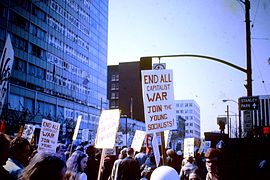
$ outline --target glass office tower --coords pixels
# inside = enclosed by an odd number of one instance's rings
[[[2,53],[7,33],[11,34],[11,39],[15,54],[13,68],[11,78],[9,82],[8,95],[3,109],[2,116],[8,123],[8,131],[12,133],[16,132],[21,124],[34,124],[39,125],[44,118],[62,123],[61,130],[63,136],[72,131],[77,119],[78,115],[83,115],[80,129],[90,129],[91,133],[96,130],[100,113],[100,109],[106,104],[107,88],[107,46],[108,24],[108,0],[1,0],[0,5],[0,49]]]

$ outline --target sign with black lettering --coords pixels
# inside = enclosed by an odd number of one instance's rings
[[[145,116],[146,132],[149,133],[163,132],[166,130],[173,130],[177,128],[175,110],[174,96],[173,81],[173,75],[172,70],[141,70],[142,78],[142,89],[143,93],[144,111]]]
[[[245,97],[241,97],[238,99],[239,105],[239,109],[242,110],[258,110],[259,106],[259,97],[257,96],[249,96]]]

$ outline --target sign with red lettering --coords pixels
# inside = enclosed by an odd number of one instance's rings
[[[38,146],[38,151],[47,151],[55,153],[58,141],[58,137],[60,128],[60,123],[55,122],[44,119],[42,121],[40,134]]]
[[[142,85],[143,95],[144,109],[146,129],[146,133],[162,132],[166,130],[173,130],[177,128],[175,110],[174,96],[173,81],[173,75],[172,70],[141,70],[142,78]]]

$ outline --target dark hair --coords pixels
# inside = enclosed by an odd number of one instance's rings
[[[10,145],[10,141],[9,137],[5,134],[1,132],[0,133],[0,153],[7,150],[6,148],[8,147],[8,149]]]
[[[206,152],[205,154],[205,158],[211,158],[215,157],[220,158],[221,154],[221,151],[218,149],[213,148],[209,148]]]
[[[24,149],[26,146],[30,146],[30,144],[28,140],[22,137],[16,137],[11,141],[10,145],[10,149],[9,149],[11,157],[12,156],[16,154],[21,152],[23,148]]]
[[[66,163],[54,154],[47,152],[40,152],[42,153],[37,153],[31,160],[29,164],[23,171],[20,176],[20,179],[25,180],[40,180],[45,178],[51,180],[62,180],[65,173],[63,170],[65,171],[66,169]]]
[[[134,149],[130,147],[127,149],[127,154],[129,155],[133,155],[134,153]]]
[[[5,164],[8,159],[8,151],[10,143],[10,141],[9,137],[5,134],[0,132],[0,166],[5,165]]]

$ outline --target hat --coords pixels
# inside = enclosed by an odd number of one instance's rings
[[[218,149],[213,148],[209,148],[206,152],[205,154],[205,158],[207,158],[220,157],[221,153],[222,152]]]
[[[180,149],[178,152],[177,150],[177,155],[181,156],[182,155],[182,151]]]

